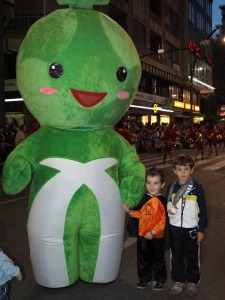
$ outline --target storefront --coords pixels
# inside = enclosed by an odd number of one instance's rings
[[[163,123],[167,123],[169,124],[173,119],[173,106],[171,102],[168,98],[158,96],[153,94],[149,94],[142,92],[138,91],[129,109],[128,113],[130,117],[131,121],[132,120],[131,116],[139,116],[135,118],[134,118],[136,121],[141,119],[141,120],[143,124],[150,123],[150,124],[155,123],[161,124]]]

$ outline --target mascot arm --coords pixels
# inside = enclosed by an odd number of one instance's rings
[[[134,147],[132,147],[126,142],[121,160],[120,168],[119,172],[120,176],[120,192],[123,202],[124,202],[131,207],[133,207],[138,204],[140,200],[143,195],[145,187],[145,166],[141,163]]]
[[[31,163],[30,155],[32,152],[31,148],[30,151],[27,146],[26,140],[16,147],[14,151],[10,153],[4,165],[2,177],[2,185],[3,189],[6,193],[10,195],[14,195],[20,192],[29,184],[34,168],[34,163]]]

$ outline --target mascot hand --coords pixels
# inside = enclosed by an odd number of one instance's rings
[[[144,182],[142,177],[134,176],[130,176],[123,179],[120,185],[120,192],[123,200],[129,207],[133,207],[137,205],[139,202],[143,194],[145,186],[144,187]]]
[[[27,186],[31,179],[31,167],[29,163],[24,157],[20,155],[14,156],[12,155],[6,162],[4,166],[2,179],[2,183],[3,189],[6,193],[10,195],[14,195],[20,192]]]

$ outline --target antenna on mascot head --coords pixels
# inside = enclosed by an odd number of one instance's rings
[[[110,0],[56,0],[59,5],[69,5],[70,8],[93,9],[93,5],[106,5],[108,4]]]

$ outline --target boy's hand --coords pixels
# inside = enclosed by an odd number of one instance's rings
[[[132,211],[131,211],[129,206],[128,205],[124,203],[123,206],[123,208],[125,211],[126,212],[129,214],[131,214]]]
[[[175,205],[171,206],[171,207],[168,211],[169,214],[171,215],[175,215],[177,212],[177,207],[178,206]]]
[[[200,244],[204,238],[204,233],[202,232],[198,232],[197,235],[197,242]]]
[[[22,279],[22,274],[21,273],[16,277],[18,281],[21,281]]]
[[[145,236],[144,237],[149,240],[153,239],[154,236],[150,233],[152,232],[147,232]]]
[[[169,214],[174,215],[176,214],[177,210],[177,206],[175,205],[171,202],[170,201],[167,205],[167,209]]]

